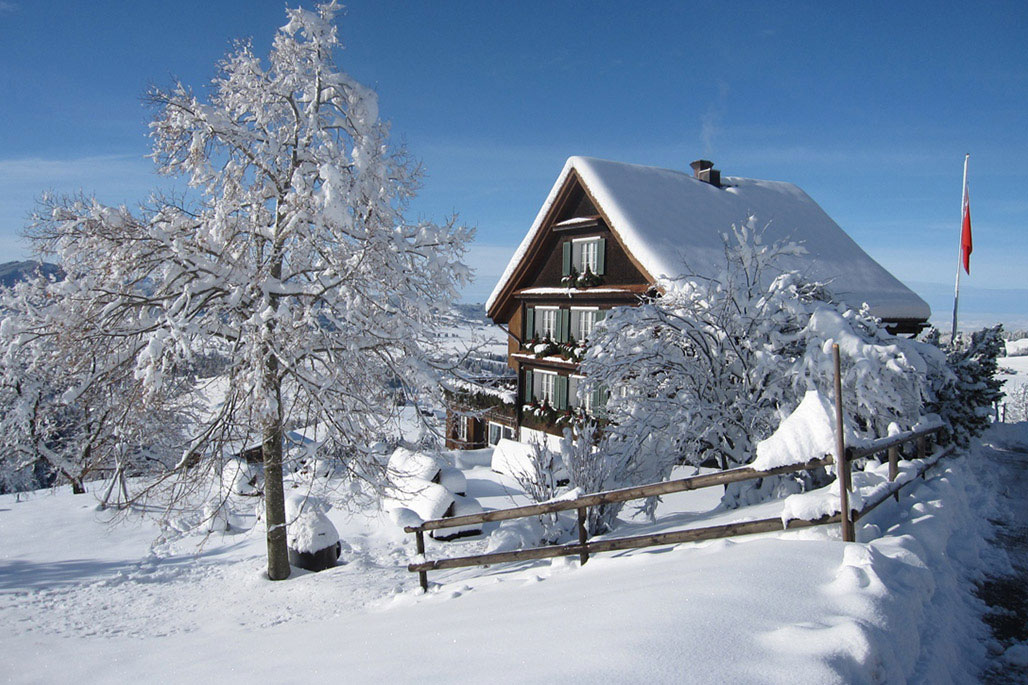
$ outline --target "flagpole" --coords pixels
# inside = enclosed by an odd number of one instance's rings
[[[958,255],[955,284],[953,313],[952,320],[951,345],[956,343],[958,320],[958,304],[959,294],[960,274],[963,258],[963,229],[964,199],[967,195],[967,172],[968,166],[969,152],[965,156],[963,174],[963,178],[961,198],[961,238],[958,242]]]

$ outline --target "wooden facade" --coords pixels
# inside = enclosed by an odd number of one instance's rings
[[[515,413],[520,439],[522,427],[556,436],[578,415],[589,412],[601,398],[586,399],[586,406],[577,406],[572,389],[578,376],[577,356],[567,344],[583,342],[570,330],[574,315],[591,309],[599,319],[612,307],[638,305],[641,296],[652,292],[653,279],[631,255],[576,173],[570,173],[543,221],[543,226],[520,263],[515,266],[515,274],[488,313],[491,318],[508,329],[508,363],[518,376],[518,389]],[[593,258],[601,273],[588,272],[590,279],[586,284],[568,280],[576,275],[584,275],[575,260],[576,244],[597,243],[599,248]],[[539,311],[557,311],[555,326],[563,329],[550,336],[540,335]],[[547,339],[555,343],[548,352],[540,351]],[[552,384],[535,380],[543,375],[553,377]]]

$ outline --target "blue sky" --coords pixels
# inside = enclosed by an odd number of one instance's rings
[[[971,200],[975,245],[971,276],[961,282],[967,323],[997,319],[1028,327],[1028,3],[850,3],[398,2],[350,2],[339,27],[346,49],[339,57],[340,66],[379,92],[382,114],[428,172],[413,213],[440,219],[454,211],[479,230],[471,258],[480,275],[465,299],[483,300],[531,222],[568,155],[581,154],[682,169],[699,156],[712,159],[724,174],[791,181],[802,187],[875,258],[928,299],[939,321],[948,321],[958,237],[961,171],[964,152],[971,152]],[[235,38],[252,37],[258,53],[265,53],[275,29],[285,22],[282,2],[45,2],[0,0],[0,261],[28,256],[18,235],[37,195],[44,190],[95,192],[103,202],[134,202],[158,182],[147,159],[149,114],[139,101],[148,84],[169,85],[174,76],[199,89]]]

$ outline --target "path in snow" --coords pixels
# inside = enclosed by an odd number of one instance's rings
[[[1005,551],[1012,567],[987,576],[980,584],[976,594],[989,606],[985,619],[998,643],[995,648],[994,659],[983,675],[983,683],[1028,682],[1028,495],[1028,450],[1023,442],[1001,440],[982,447],[979,453],[987,461],[994,476],[1000,516],[992,520],[995,527],[993,544]]]

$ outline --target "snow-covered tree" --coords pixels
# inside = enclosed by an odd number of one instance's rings
[[[48,466],[44,470],[71,484],[74,493],[84,493],[84,482],[102,469],[112,470],[120,466],[132,472],[146,469],[146,461],[162,457],[162,448],[180,434],[173,421],[184,418],[183,406],[170,401],[162,402],[163,412],[152,412],[144,418],[133,411],[132,383],[132,361],[116,340],[90,335],[78,316],[82,314],[68,290],[68,283],[40,276],[0,290],[0,310],[4,311],[0,332],[0,446],[0,470],[9,473],[31,469],[38,472],[40,462]],[[181,389],[181,384],[168,383],[164,392]]]
[[[971,438],[978,436],[989,426],[995,405],[1005,396],[1002,390],[1003,381],[997,378],[998,360],[1005,352],[1002,324],[991,328],[985,328],[959,338],[945,349],[947,367],[951,372],[950,377],[934,381],[936,398],[931,408],[945,420],[948,427],[948,437],[961,446],[967,445]],[[925,338],[930,344],[939,345],[939,334],[933,329]]]
[[[115,340],[132,356],[139,409],[145,411],[160,398],[163,385],[204,345],[219,340],[228,362],[225,396],[198,425],[172,473],[185,484],[202,461],[256,439],[263,447],[269,578],[288,577],[283,489],[283,436],[287,427],[317,425],[318,457],[339,459],[354,479],[378,483],[381,467],[370,449],[395,418],[397,391],[411,403],[433,386],[441,364],[432,341],[432,324],[470,274],[461,260],[472,231],[453,223],[408,222],[403,215],[418,183],[419,167],[388,143],[388,125],[379,119],[376,94],[337,68],[334,57],[340,46],[333,20],[339,6],[333,2],[313,10],[287,10],[288,23],[278,30],[266,62],[254,55],[249,44],[240,44],[220,64],[207,98],[196,97],[184,84],[148,93],[157,114],[152,124],[153,156],[161,173],[186,177],[197,200],[186,202],[160,196],[136,213],[86,200],[49,200],[29,233],[42,252],[58,254],[90,335]]]
[[[833,396],[832,343],[840,343],[843,360],[844,404],[848,430],[857,435],[885,435],[889,424],[915,425],[931,395],[925,375],[928,364],[918,344],[887,334],[871,316],[837,305],[824,285],[807,283],[796,273],[781,270],[779,258],[803,252],[801,245],[784,243],[764,244],[754,218],[725,237],[724,263],[719,273],[687,276],[658,283],[661,294],[637,307],[615,309],[594,332],[582,368],[588,380],[579,392],[589,392],[596,384],[613,390],[606,406],[607,429],[600,449],[625,455],[627,482],[648,482],[667,478],[674,463],[699,464],[712,459],[727,469],[753,460],[755,443],[767,437],[799,403],[808,389],[818,389],[826,397]]]

